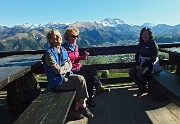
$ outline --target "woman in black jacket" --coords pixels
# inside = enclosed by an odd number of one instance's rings
[[[158,57],[158,46],[155,41],[151,31],[150,28],[142,28],[141,32],[140,33],[139,42],[135,56],[136,66],[132,68],[130,72],[129,71],[129,75],[131,78],[135,83],[139,89],[139,92],[137,94],[138,97],[142,95],[146,90],[147,89],[146,85],[148,81],[149,77],[149,76],[153,70],[153,65],[156,61]]]

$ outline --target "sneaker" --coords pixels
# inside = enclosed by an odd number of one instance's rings
[[[82,112],[83,113],[88,117],[92,118],[93,116],[94,118],[94,114],[86,107],[85,108],[81,108]]]
[[[90,107],[95,107],[96,105],[93,99],[94,98],[90,98],[86,101],[87,103]]]
[[[70,112],[70,113],[73,117],[77,119],[81,119],[84,118],[84,115],[80,113],[80,110],[71,109]]]
[[[108,88],[106,88],[101,85],[100,86],[96,88],[96,95],[99,95],[105,93],[109,93],[110,91],[110,89]]]

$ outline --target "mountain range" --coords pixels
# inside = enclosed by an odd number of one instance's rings
[[[80,47],[92,47],[105,46],[126,45],[130,45],[137,44],[138,42],[139,35],[140,31],[143,27],[147,27],[151,28],[155,37],[156,42],[159,43],[165,43],[180,42],[180,24],[173,26],[172,26],[165,24],[160,24],[154,25],[150,23],[145,23],[142,25],[136,25],[130,24],[120,19],[116,18],[106,18],[101,21],[89,22],[83,22],[79,21],[74,23],[62,23],[50,22],[47,24],[28,24],[16,25],[12,27],[4,26],[0,26],[0,51],[13,51],[30,50],[34,50],[47,49],[47,44],[46,35],[50,29],[57,29],[63,34],[65,29],[70,26],[74,26],[78,28],[79,28],[80,32],[79,37],[80,35],[79,41],[78,43]]]

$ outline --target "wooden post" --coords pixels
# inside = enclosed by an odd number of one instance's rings
[[[28,73],[7,85],[7,102],[9,106],[10,110],[13,110],[11,111],[19,114],[23,112],[40,93],[41,92],[40,87],[34,76],[35,75],[31,72]]]
[[[169,54],[169,60],[171,60],[173,65],[176,64],[177,64],[176,70],[175,74],[180,75],[180,56],[176,54],[170,53]]]
[[[180,77],[180,57],[179,55],[176,59],[178,60],[176,60],[177,62],[177,66],[175,74],[179,75]]]

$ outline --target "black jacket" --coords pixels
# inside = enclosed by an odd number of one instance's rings
[[[157,55],[158,57],[158,46],[155,41],[149,41],[147,42],[140,42],[138,45],[137,50],[135,56],[135,60],[138,66],[139,64],[140,66],[141,61],[140,63],[139,58],[140,55],[144,57],[150,57],[150,60],[149,60],[142,64],[144,65],[141,66],[147,66],[155,62],[156,60]]]

